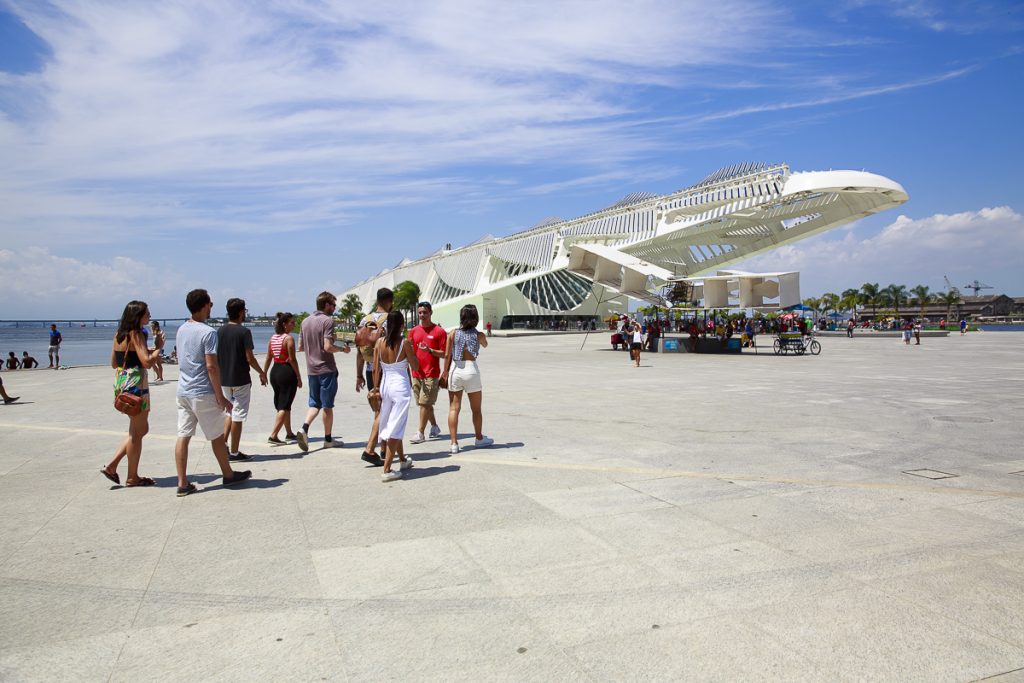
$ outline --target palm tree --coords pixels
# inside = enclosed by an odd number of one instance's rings
[[[917,285],[910,290],[915,297],[917,302],[920,307],[920,316],[923,320],[925,311],[925,306],[931,301],[933,297],[928,286],[922,285]]]
[[[840,297],[834,293],[829,292],[822,295],[822,307],[825,314],[827,314],[831,311],[837,310],[840,305]]]
[[[362,310],[362,303],[356,294],[348,294],[342,302],[339,313],[350,327],[353,323],[355,317],[361,314]]]
[[[841,293],[839,305],[846,310],[853,310],[853,319],[857,319],[857,306],[861,301],[861,293],[858,289],[852,288],[848,288]]]
[[[820,298],[811,297],[803,300],[802,304],[816,313],[817,313],[821,307],[822,303],[822,299]]]
[[[394,288],[394,308],[404,312],[407,326],[409,325],[410,317],[415,316],[416,307],[420,296],[420,289],[418,285],[411,281],[407,280],[397,284]]]
[[[878,283],[864,283],[861,287],[861,292],[863,293],[864,303],[871,306],[872,310],[872,318],[875,317],[877,305],[880,303],[879,298],[881,291]]]
[[[900,304],[907,302],[907,287],[903,285],[890,284],[885,290],[888,294],[890,300],[895,312],[895,317],[899,317]]]
[[[961,303],[961,300],[959,292],[951,289],[947,292],[938,294],[936,298],[939,303],[943,303],[947,305],[947,311],[946,320],[950,319],[952,307]]]

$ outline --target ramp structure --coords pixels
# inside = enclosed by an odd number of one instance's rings
[[[654,300],[655,292],[671,280],[714,273],[722,267],[904,203],[909,197],[901,185],[883,176],[863,171],[791,172],[787,164],[750,163],[724,168],[691,186],[665,196],[634,192],[607,208],[573,219],[547,219],[529,229],[501,238],[488,236],[461,248],[441,250],[417,260],[407,259],[351,287],[340,295],[356,294],[366,307],[374,299],[376,290],[410,280],[419,286],[422,299],[432,301],[435,320],[447,328],[458,322],[458,310],[468,302],[478,306],[482,325],[489,322],[497,329],[552,319],[588,320],[624,312],[629,298]],[[760,296],[764,306],[773,285],[750,282],[746,300]]]

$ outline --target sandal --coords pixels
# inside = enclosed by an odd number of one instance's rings
[[[137,481],[126,480],[126,487],[143,487],[154,486],[156,483],[154,479],[147,477],[140,477]]]
[[[112,473],[104,466],[100,471],[105,477],[116,485],[120,485],[120,480],[119,475],[116,471]]]

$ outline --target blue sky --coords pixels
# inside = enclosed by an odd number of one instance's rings
[[[754,1],[404,2],[346,3],[311,0],[180,2],[0,0],[0,317],[117,316],[127,299],[143,298],[159,316],[181,315],[186,290],[206,286],[218,301],[241,295],[254,313],[309,309],[321,289],[340,290],[407,257],[522,229],[550,216],[569,218],[604,207],[632,191],[670,192],[692,184],[720,167],[744,161],[788,162],[793,170],[866,169],[902,182],[912,198],[902,207],[735,266],[800,269],[805,297],[874,281],[942,288],[944,274],[960,285],[978,278],[1011,295],[1024,295],[1024,123],[1024,7],[1018,2],[839,1],[830,5]]]

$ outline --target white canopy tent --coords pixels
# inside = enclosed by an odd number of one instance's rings
[[[703,300],[703,308],[773,308],[784,309],[801,303],[799,280],[799,272],[751,273],[742,271],[720,270],[716,275],[690,278],[669,278],[670,282],[687,282],[694,285],[694,298]],[[778,299],[778,303],[768,303],[767,299]]]

